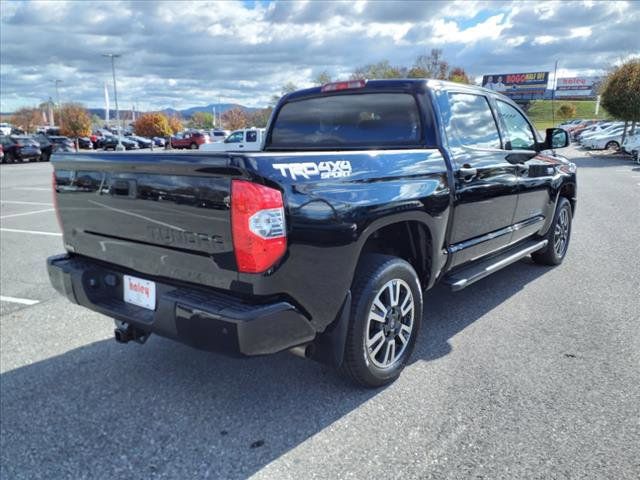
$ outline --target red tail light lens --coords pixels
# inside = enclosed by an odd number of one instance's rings
[[[328,92],[345,90],[352,89],[364,88],[366,85],[366,80],[362,79],[358,80],[345,81],[330,83],[326,84],[321,87],[321,92]]]
[[[287,243],[283,200],[281,191],[243,180],[233,180],[231,188],[231,218],[233,243],[237,265],[240,272],[247,273],[260,273],[265,271],[285,254]]]

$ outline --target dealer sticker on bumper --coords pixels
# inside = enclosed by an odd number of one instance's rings
[[[155,310],[156,300],[156,286],[154,282],[126,275],[125,274],[123,279],[124,287],[124,301],[151,310]]]

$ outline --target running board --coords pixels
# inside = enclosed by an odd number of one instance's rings
[[[533,240],[508,250],[498,255],[486,260],[473,263],[467,267],[452,273],[445,277],[443,283],[449,286],[454,291],[458,291],[495,272],[513,263],[534,252],[543,248],[547,245],[548,240],[537,241]]]

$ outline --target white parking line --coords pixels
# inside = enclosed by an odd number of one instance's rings
[[[0,296],[0,301],[15,303],[26,305],[34,305],[39,303],[39,301],[38,300],[34,300],[18,298],[6,296]]]
[[[49,206],[53,206],[53,204],[51,203],[40,202],[20,201],[16,201],[0,200],[0,203],[10,204],[23,205],[30,205]]]
[[[50,209],[46,209],[35,211],[13,214],[2,216],[0,216],[0,219],[3,219],[17,217],[35,214],[48,212],[55,211],[53,210],[55,209],[51,208]]]
[[[59,237],[63,235],[60,233],[49,232],[39,231],[24,230],[18,229],[4,228],[0,228],[0,231],[4,232],[21,233],[38,235],[53,236],[57,236]]]

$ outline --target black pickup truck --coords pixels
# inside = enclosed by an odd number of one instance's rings
[[[143,343],[152,332],[199,348],[251,356],[287,350],[334,365],[357,384],[377,387],[396,379],[408,361],[419,333],[423,314],[423,291],[442,281],[456,291],[529,254],[541,265],[559,265],[566,254],[576,205],[576,167],[552,151],[569,143],[565,131],[549,128],[543,140],[517,105],[502,95],[477,87],[431,80],[342,81],[285,95],[273,111],[262,152],[247,153],[80,153],[53,155],[55,200],[67,253],[47,259],[51,284],[73,302],[116,319],[115,339]]]

